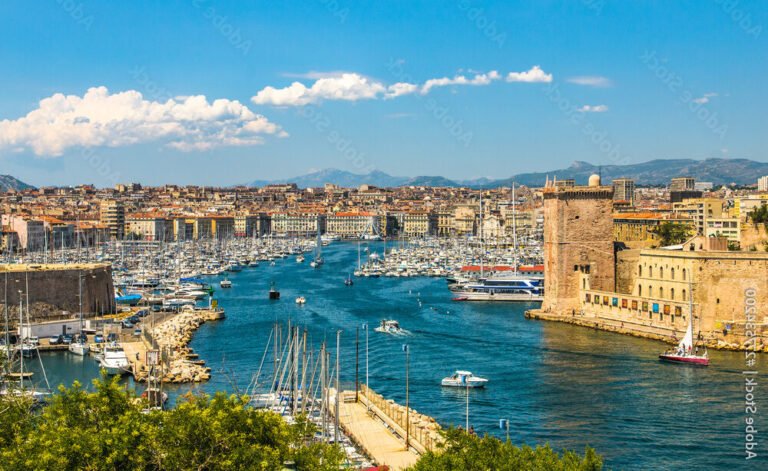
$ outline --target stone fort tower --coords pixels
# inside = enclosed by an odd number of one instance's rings
[[[547,184],[544,190],[544,222],[545,292],[542,310],[569,316],[575,311],[579,311],[579,290],[583,288],[612,291],[615,284],[615,259],[612,216],[613,190],[612,186],[601,186],[599,175],[591,175],[588,186],[564,186]]]

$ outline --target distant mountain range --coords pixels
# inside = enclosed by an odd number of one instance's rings
[[[438,176],[399,177],[390,175],[380,171],[374,171],[367,174],[358,174],[336,169],[327,169],[305,175],[283,180],[251,182],[248,186],[258,187],[275,183],[296,183],[300,188],[321,187],[327,182],[344,187],[355,187],[366,184],[382,187],[415,186],[493,188],[503,186],[511,186],[512,182],[531,187],[543,186],[547,177],[561,179],[575,179],[578,184],[586,184],[590,175],[600,173],[605,183],[623,177],[635,179],[637,185],[667,185],[672,177],[685,176],[693,177],[698,181],[712,182],[716,185],[728,184],[745,185],[755,184],[759,176],[768,175],[768,164],[745,159],[708,159],[704,160],[682,159],[660,159],[637,164],[596,166],[586,162],[576,161],[567,168],[542,172],[517,174],[508,178],[495,180],[484,178],[469,180],[453,180]]]
[[[4,192],[10,190],[21,190],[30,189],[34,188],[34,187],[15,178],[15,177],[8,175],[0,175],[0,191]]]

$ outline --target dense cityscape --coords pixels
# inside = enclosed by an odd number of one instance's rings
[[[764,138],[766,5],[757,0],[648,2],[475,0],[402,2],[329,0],[245,4],[231,0],[99,2],[90,0],[58,0],[47,5],[11,0],[0,4],[0,270],[0,470],[336,470],[383,471],[675,469],[764,469],[767,390],[762,383],[768,346],[768,177]]]

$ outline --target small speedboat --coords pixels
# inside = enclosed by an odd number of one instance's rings
[[[441,385],[448,387],[477,388],[483,388],[488,381],[487,379],[475,376],[470,371],[458,370],[452,375],[442,379]]]
[[[351,286],[355,283],[354,282],[351,277],[350,275],[344,282],[345,286]]]
[[[302,305],[306,303],[306,301],[305,297],[301,296],[295,299],[296,304]]]
[[[232,283],[230,280],[226,279],[225,279],[220,282],[220,287],[223,288],[230,288],[232,287]]]
[[[302,255],[300,255],[296,257],[296,262],[299,263],[303,263],[305,261],[305,257]]]
[[[394,320],[382,320],[379,326],[374,329],[377,332],[396,335],[405,333],[405,330],[400,327],[398,321]]]
[[[457,296],[459,297],[453,297],[451,301],[458,302],[468,301],[468,297],[464,296]]]

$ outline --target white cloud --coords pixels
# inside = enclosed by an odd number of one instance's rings
[[[579,112],[591,112],[596,113],[607,112],[609,108],[605,105],[585,105],[578,109]]]
[[[422,85],[405,82],[388,85],[380,81],[352,72],[330,73],[311,72],[301,76],[315,78],[315,82],[308,86],[297,81],[284,88],[266,87],[261,90],[251,99],[254,104],[278,106],[303,106],[331,100],[353,101],[379,99],[390,99],[415,93],[426,94],[437,87],[464,85],[483,86],[502,79],[501,73],[494,70],[486,73],[476,73],[471,76],[461,75],[426,80]],[[510,73],[506,78],[506,82],[552,82],[552,74],[546,74],[538,65],[527,71],[518,73]]]
[[[15,120],[0,120],[0,149],[6,148],[18,151],[30,149],[39,156],[59,156],[69,148],[103,146],[116,147],[162,140],[169,147],[185,151],[205,150],[223,146],[246,146],[262,144],[264,135],[288,136],[281,128],[263,116],[255,113],[237,101],[220,99],[209,102],[203,95],[173,98],[163,102],[145,100],[140,92],[131,90],[110,94],[106,87],[89,88],[83,96],[55,94],[40,101],[38,108]]]
[[[301,106],[325,100],[334,100],[353,101],[376,98],[387,91],[387,87],[381,83],[356,73],[344,73],[337,76],[318,78],[310,88],[299,82],[294,82],[288,87],[280,89],[269,86],[261,90],[252,99],[253,103],[260,105],[289,106]]]
[[[552,82],[553,78],[552,74],[548,74],[543,71],[540,66],[536,65],[531,68],[530,70],[522,72],[510,72],[506,77],[506,82],[520,82],[533,83],[540,82],[547,83]]]
[[[571,83],[584,86],[588,86],[601,88],[610,87],[614,84],[612,81],[606,77],[598,76],[578,76],[574,77],[571,77],[566,80]]]
[[[711,97],[717,97],[718,95],[719,94],[712,92],[708,92],[710,93],[706,93],[701,97],[693,99],[693,103],[694,102],[698,104],[705,104],[709,102]]]
[[[427,94],[432,88],[453,85],[487,85],[496,80],[501,79],[500,74],[494,70],[484,74],[476,74],[471,79],[463,75],[456,76],[452,78],[445,77],[441,78],[428,80],[422,85],[420,93]]]

